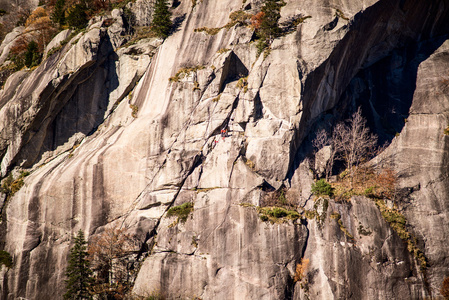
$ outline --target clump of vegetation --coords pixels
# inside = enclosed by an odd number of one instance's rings
[[[249,77],[243,77],[239,79],[237,83],[236,87],[243,90],[243,91],[245,94],[248,90],[248,83],[247,78]]]
[[[341,219],[341,215],[339,213],[333,212],[330,217],[335,220],[336,220],[337,224],[338,224],[340,229],[348,238],[353,239],[354,239],[353,235],[351,235],[347,229],[343,224],[342,220]]]
[[[193,235],[195,236],[192,236],[192,238],[191,245],[197,248],[198,246],[198,240],[199,240],[197,236]]]
[[[13,261],[11,256],[7,251],[1,250],[0,251],[0,269],[2,265],[3,265],[9,269],[12,268],[13,264]]]
[[[155,37],[155,34],[149,27],[145,26],[134,27],[134,33],[132,37],[129,40],[123,47],[128,47],[135,44],[139,41],[145,39]]]
[[[349,18],[345,16],[343,12],[339,9],[336,9],[336,13],[335,14],[336,16],[341,18],[345,20],[349,20]]]
[[[312,184],[312,188],[311,190],[313,194],[324,196],[328,196],[332,197],[334,194],[334,189],[331,184],[329,184],[325,179],[321,179]]]
[[[317,214],[314,210],[304,210],[304,215],[307,219],[311,220],[316,218]]]
[[[218,102],[220,100],[221,96],[221,94],[219,94],[219,95],[211,100],[214,102]]]
[[[245,165],[247,165],[250,169],[254,170],[255,168],[255,164],[252,160],[248,159],[245,160]]]
[[[198,193],[203,192],[201,193],[205,193],[212,190],[218,189],[220,187],[216,187],[202,188],[198,188],[194,187],[192,190],[197,192]]]
[[[362,167],[358,166],[355,170],[354,174],[356,175],[352,181],[348,172],[343,172],[339,177],[339,181],[332,184],[334,190],[334,194],[337,201],[348,201],[353,195],[362,195],[370,198],[387,199],[394,199],[396,193],[397,177],[393,169],[387,168],[377,171],[370,167]]]
[[[309,15],[307,16],[303,16],[301,13],[290,18],[286,21],[280,24],[282,31],[282,35],[286,35],[288,34],[296,31],[298,25],[302,23],[304,23],[304,21],[310,18],[313,18]]]
[[[288,194],[288,190],[284,187],[279,188],[281,189],[270,191],[265,191],[259,204],[263,207],[281,207],[288,210],[296,210],[296,207],[297,203],[295,203],[296,197],[295,197],[290,194]]]
[[[245,11],[238,10],[240,11],[235,11],[233,12],[229,15],[230,21],[225,25],[221,27],[213,28],[203,27],[194,29],[194,32],[204,32],[210,35],[215,35],[223,29],[229,29],[236,25],[237,24],[244,25],[248,25],[248,19],[250,19],[251,15],[244,12]]]
[[[444,135],[449,135],[449,124],[444,130]]]
[[[151,294],[145,297],[145,300],[165,300],[166,298],[161,292],[157,291],[153,291]],[[191,0],[194,1],[196,0]]]
[[[222,27],[218,28],[212,28],[204,27],[200,27],[202,28],[198,28],[194,29],[194,32],[204,32],[210,35],[215,35],[222,29],[223,29]]]
[[[231,50],[227,48],[222,48],[217,51],[218,54],[222,54],[227,52]]]
[[[301,262],[296,265],[296,270],[294,278],[294,282],[300,282],[304,284],[306,280],[306,276],[309,263],[310,260],[308,259],[301,258]]]
[[[199,82],[198,81],[194,81],[194,87],[192,89],[193,91],[200,90]]]
[[[357,229],[359,234],[361,235],[368,236],[372,234],[372,232],[364,227],[363,226],[363,225],[359,223],[359,227]]]
[[[231,13],[229,16],[230,21],[224,26],[224,28],[229,29],[233,27],[237,24],[241,25],[243,26],[248,25],[248,21],[251,17],[251,14],[249,14],[241,10],[239,10]]]
[[[381,213],[386,222],[388,222],[390,226],[398,235],[403,241],[407,243],[407,247],[408,251],[412,254],[420,267],[420,270],[424,273],[427,269],[427,259],[424,254],[419,248],[417,244],[417,239],[406,229],[407,221],[404,215],[400,213],[397,209],[387,207],[384,200],[378,199],[375,202]]]
[[[167,217],[171,217],[174,216],[178,217],[178,222],[180,221],[184,223],[187,219],[190,213],[193,212],[194,208],[194,204],[190,202],[189,202],[184,203],[184,204],[170,208],[167,212]]]
[[[3,181],[1,188],[1,192],[7,195],[8,198],[13,196],[16,192],[20,190],[20,189],[24,184],[24,183],[23,179],[31,173],[24,171],[22,171],[19,176],[18,178],[14,179],[12,174],[10,173],[7,178]]]
[[[172,82],[177,82],[181,79],[185,77],[191,73],[200,70],[204,69],[206,67],[199,65],[201,66],[190,67],[186,67],[179,70],[177,72],[175,75],[175,76],[169,78],[169,81]]]
[[[325,173],[327,179],[332,173],[335,161],[339,160],[345,163],[346,169],[349,173],[351,185],[356,178],[356,167],[367,161],[379,149],[376,149],[377,141],[377,136],[370,133],[369,129],[366,125],[366,120],[362,115],[361,107],[351,116],[351,118],[343,122],[338,123],[334,128],[331,134],[329,134],[324,130],[319,131],[312,143],[315,148],[319,150],[326,146],[330,149],[330,156],[326,164]]]
[[[280,207],[258,207],[258,212],[262,221],[269,221],[272,223],[284,222],[288,220],[295,220],[301,217],[300,216],[300,215],[297,211],[293,210],[288,210],[284,208]]]
[[[133,118],[137,118],[137,116],[138,110],[139,110],[137,105],[130,104],[129,107],[130,107],[132,111],[131,114]]]

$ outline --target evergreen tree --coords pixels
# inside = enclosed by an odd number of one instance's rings
[[[89,292],[89,288],[93,280],[92,271],[90,268],[90,263],[88,259],[87,244],[82,230],[80,230],[75,238],[75,243],[73,247],[70,251],[69,260],[66,272],[67,279],[66,282],[66,287],[67,291],[64,295],[64,299],[90,299],[92,298]]]
[[[259,33],[260,38],[264,40],[270,44],[273,40],[273,39],[277,37],[281,34],[281,30],[278,24],[278,22],[281,16],[280,13],[281,7],[285,5],[285,2],[278,0],[264,0],[264,4],[261,10],[263,14],[260,26]]]
[[[171,17],[171,13],[168,6],[167,0],[156,0],[154,13],[151,28],[154,33],[158,36],[162,38],[167,38],[170,33],[172,26]]]
[[[86,27],[88,23],[88,17],[87,13],[88,9],[87,2],[85,1],[81,1],[81,3],[79,3],[73,6],[69,11],[66,20],[68,25],[73,28],[76,29],[81,29]]]
[[[65,23],[65,0],[57,0],[52,14],[51,17],[52,21],[61,25],[64,25]]]
[[[37,42],[33,41],[31,41],[27,46],[26,52],[25,55],[25,64],[27,67],[31,67],[36,66],[40,63],[41,58],[41,54],[39,52],[38,46]]]

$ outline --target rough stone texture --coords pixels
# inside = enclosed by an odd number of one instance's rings
[[[63,42],[68,38],[72,32],[72,30],[71,29],[67,29],[58,33],[50,42],[46,47],[43,55],[44,59],[47,58],[49,50],[50,51],[55,51],[57,48],[62,47]],[[5,43],[5,42],[6,41],[2,42]]]
[[[400,182],[403,187],[415,188],[408,201],[403,204],[405,214],[411,225],[414,232],[422,242],[426,254],[432,267],[429,271],[429,283],[431,287],[438,287],[447,275],[447,265],[449,261],[449,246],[447,242],[449,237],[447,229],[449,225],[448,214],[449,205],[447,201],[448,157],[448,136],[443,133],[448,124],[448,111],[449,103],[447,78],[449,78],[448,66],[449,48],[449,42],[445,41],[433,54],[419,65],[416,81],[416,89],[414,93],[409,115],[401,133],[393,142],[387,154],[391,156],[402,179]]]
[[[0,94],[0,149],[2,177],[18,166],[32,171],[25,184],[3,208],[7,212],[5,249],[14,256],[14,268],[1,271],[2,299],[43,299],[64,293],[64,274],[72,235],[82,228],[90,239],[109,225],[119,224],[135,237],[143,261],[132,292],[143,297],[160,290],[169,298],[236,299],[420,299],[437,293],[448,266],[447,229],[449,221],[447,195],[447,137],[442,134],[448,123],[447,106],[449,8],[446,1],[289,1],[282,9],[282,23],[299,14],[309,17],[294,32],[274,40],[269,55],[257,55],[252,28],[237,24],[214,35],[193,31],[200,27],[219,28],[229,23],[229,14],[242,8],[242,1],[203,1],[173,1],[173,15],[181,22],[169,38],[143,40],[131,46],[124,45],[129,32],[120,10],[92,19],[86,32],[77,35],[32,72],[21,72],[11,75]],[[384,220],[372,200],[360,197],[345,203],[313,198],[309,191],[313,178],[307,157],[312,132],[326,122],[333,123],[360,104],[380,138],[393,143],[374,162],[389,161],[400,174],[400,186],[411,192],[397,201],[431,266],[424,279],[405,245]],[[298,207],[317,212],[317,219],[272,224],[261,220],[255,207],[277,194],[272,190],[283,188]],[[169,208],[187,202],[194,202],[194,210],[185,223],[165,215]],[[293,281],[300,258],[310,259],[307,288]],[[152,1],[135,1],[131,10],[139,13],[137,20],[145,25]],[[246,1],[243,7],[250,13],[257,13],[262,1]],[[340,214],[342,224],[353,237],[346,235],[336,220],[329,217],[334,211]],[[225,126],[230,131],[223,139],[219,132]],[[49,45],[56,45],[64,38],[60,35]]]
[[[138,1],[130,2],[127,6],[131,11],[133,13],[134,17],[132,21],[135,25],[140,26],[149,26],[151,23],[153,11],[152,9],[154,5],[155,0],[136,0]]]
[[[3,40],[0,46],[0,52],[1,54],[0,59],[0,63],[3,64],[7,59],[12,46],[13,46],[13,41],[23,33],[24,29],[24,27],[15,27],[13,31],[7,34]]]

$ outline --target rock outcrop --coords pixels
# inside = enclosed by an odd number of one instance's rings
[[[270,50],[258,56],[253,28],[230,18],[231,12],[242,11],[250,16],[259,11],[262,1],[199,1],[175,1],[172,6],[176,27],[166,40],[148,39],[129,44],[130,32],[122,10],[92,20],[87,30],[74,36],[62,31],[47,47],[47,57],[37,69],[13,73],[0,93],[0,152],[2,177],[22,169],[30,170],[22,188],[3,205],[2,246],[14,257],[14,267],[0,270],[2,299],[48,299],[50,294],[58,298],[64,293],[64,274],[73,236],[80,228],[91,239],[109,227],[119,226],[134,236],[139,269],[132,293],[144,297],[159,291],[168,298],[235,299],[420,299],[439,296],[439,287],[448,270],[449,206],[447,184],[447,141],[449,74],[449,6],[447,1],[287,1],[281,12],[283,25],[299,19],[296,29],[274,40]],[[310,143],[316,129],[334,124],[360,105],[371,127],[388,146],[371,162],[376,165],[386,163],[398,172],[401,191],[394,205],[406,218],[408,228],[427,261],[427,268],[421,268],[399,235],[392,229],[373,200],[354,196],[349,203],[311,196],[312,165],[306,157],[311,153]],[[258,206],[281,194],[314,217],[271,223],[260,219]],[[137,1],[131,5],[137,24],[146,25],[151,17],[145,13],[153,1]],[[185,222],[167,214],[168,209],[189,202],[194,206]],[[308,259],[307,283],[294,280],[300,259]],[[219,136],[223,127],[229,130],[225,137]],[[0,48],[7,49],[11,35]]]

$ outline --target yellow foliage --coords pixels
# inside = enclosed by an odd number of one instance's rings
[[[46,11],[43,7],[37,7],[31,14],[26,21],[25,26],[28,27],[34,24],[40,19],[46,17],[48,18],[48,15]]]
[[[50,41],[52,36],[56,29],[54,27],[49,15],[48,15],[46,10],[42,7],[37,7],[31,14],[27,19],[25,25],[26,29],[25,33],[29,33],[29,39],[34,40],[38,43],[39,47],[39,51],[42,52],[44,48]]]
[[[296,268],[296,272],[294,277],[294,281],[297,282],[301,282],[305,277],[307,273],[308,263],[309,265],[309,259],[306,259],[302,258],[301,261],[301,263],[297,264]]]

